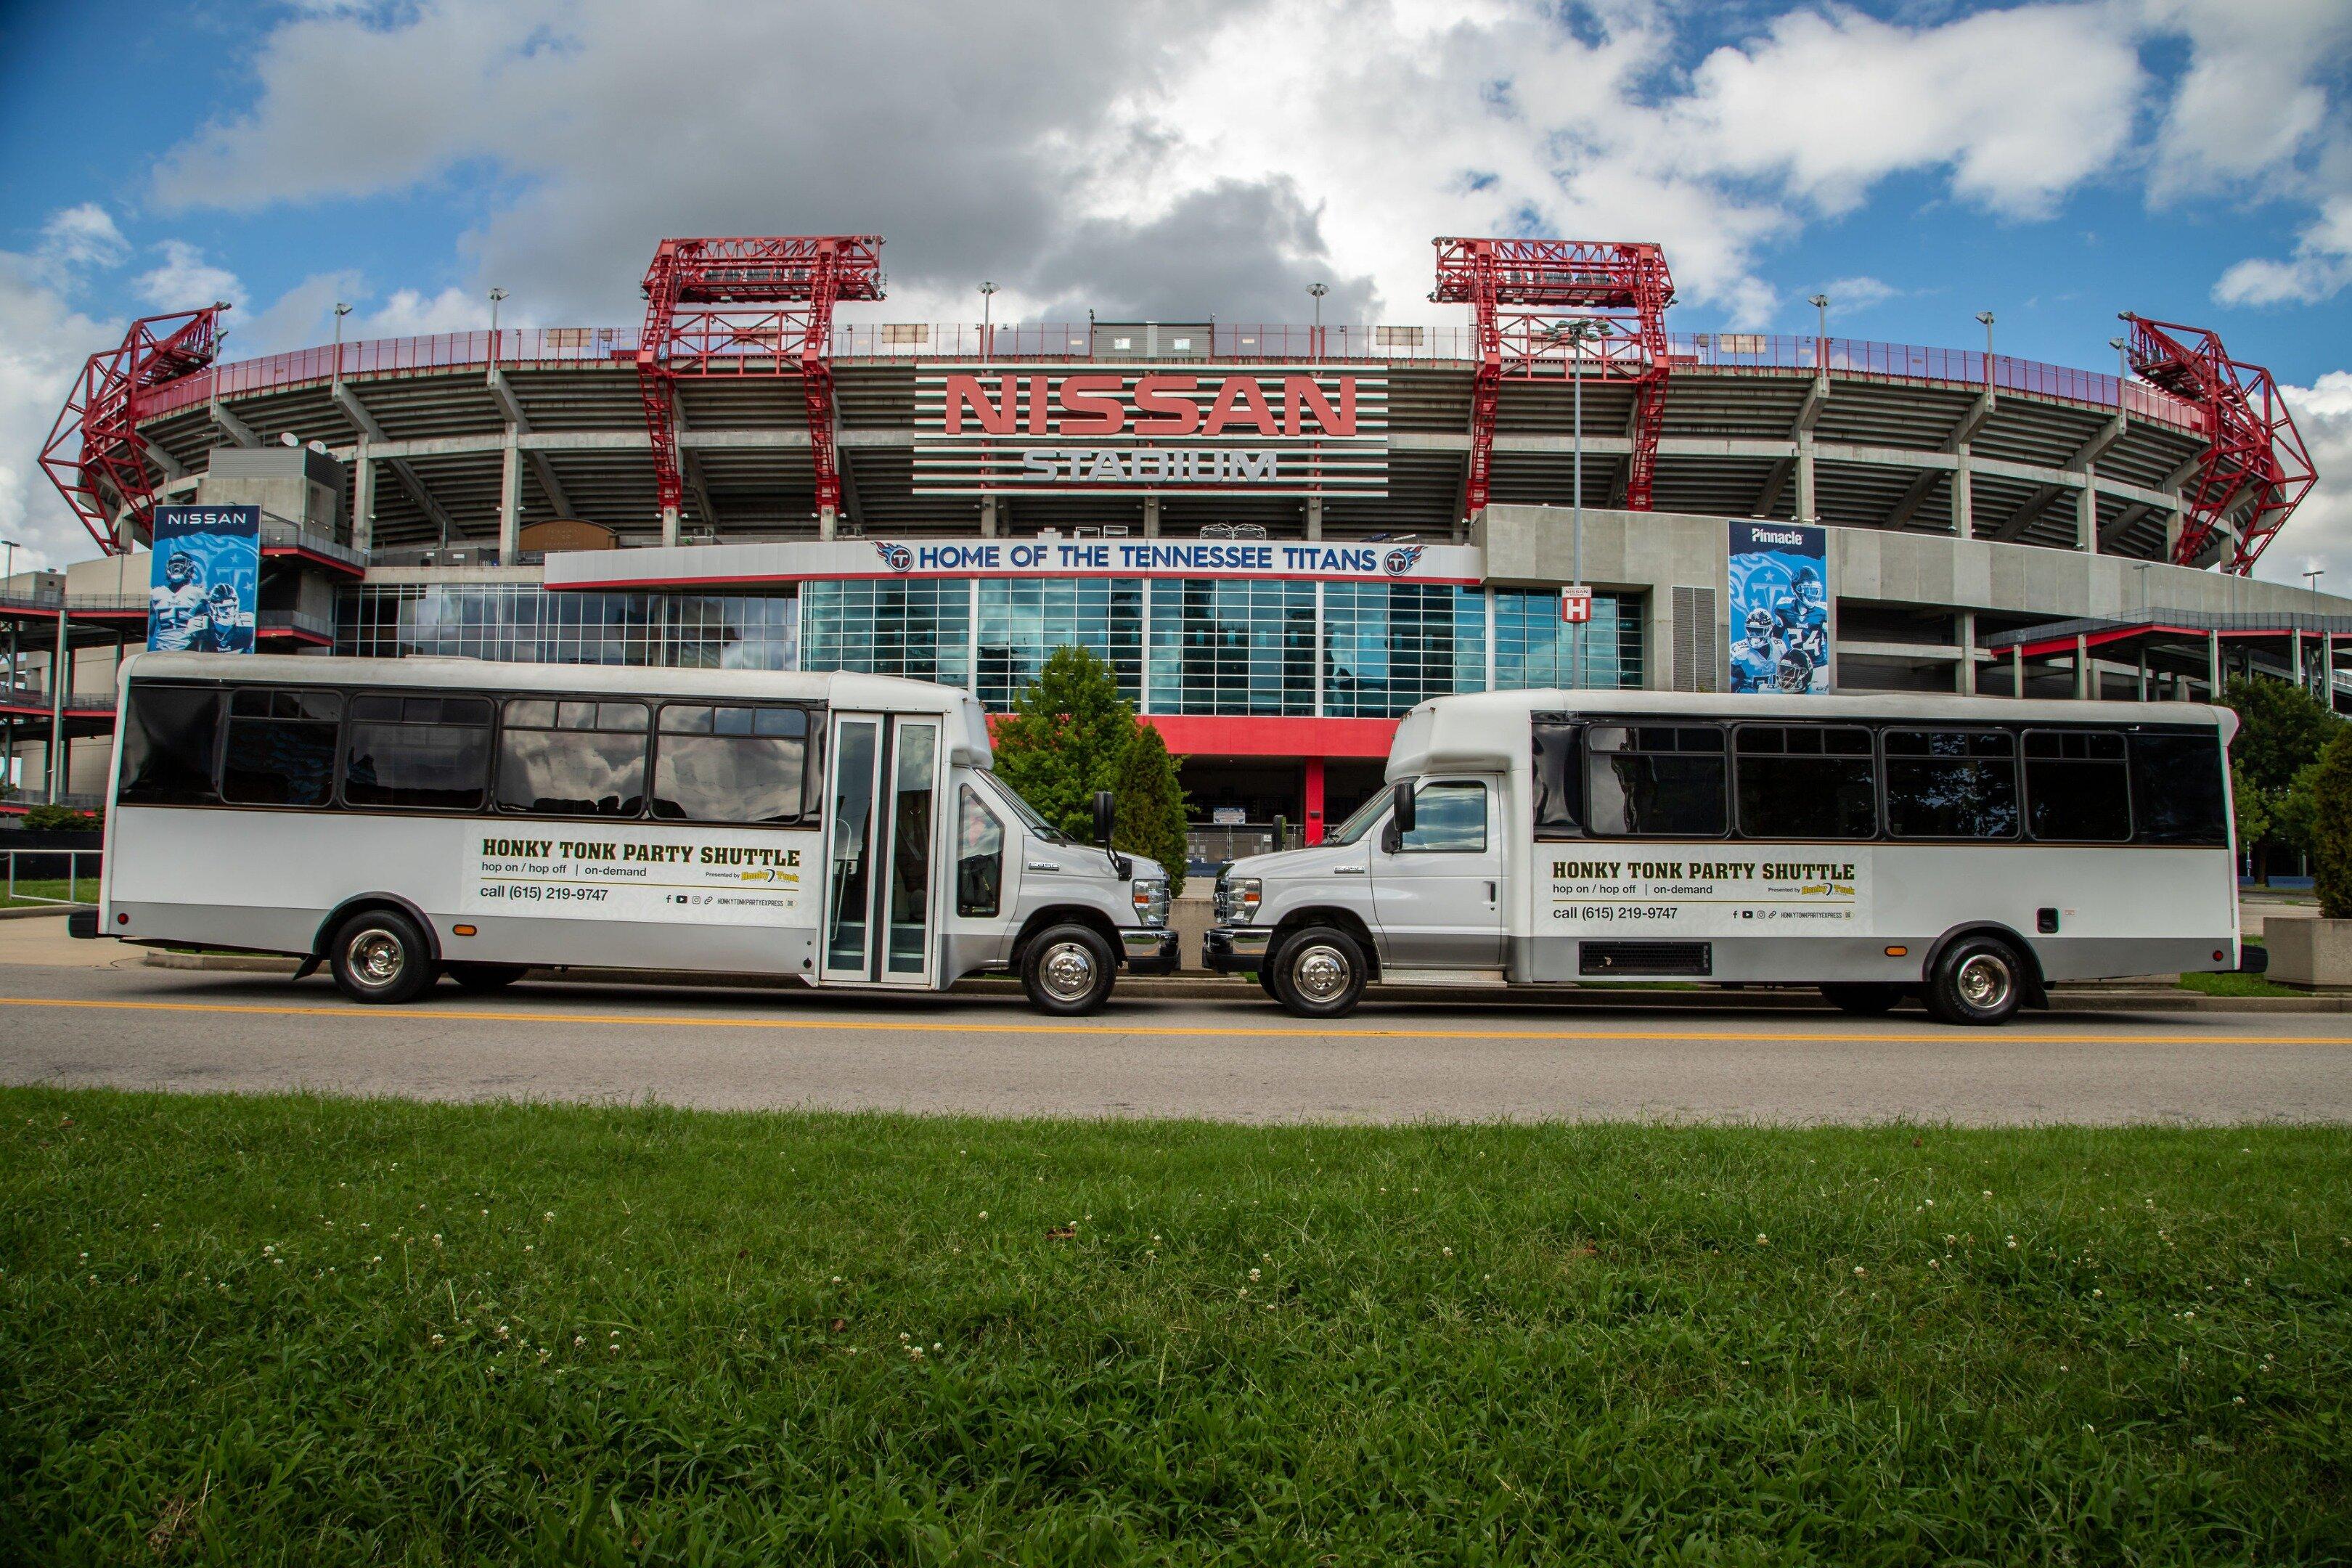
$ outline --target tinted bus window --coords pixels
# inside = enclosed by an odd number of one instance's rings
[[[803,784],[808,751],[808,717],[804,710],[671,703],[662,707],[651,813],[657,818],[723,823],[775,824],[800,821],[806,816]]]
[[[1484,852],[1487,840],[1486,792],[1483,784],[1467,782],[1445,782],[1420,785],[1415,792],[1415,827],[1399,836],[1399,851]]]
[[[2138,840],[2147,843],[2224,847],[2229,839],[2223,754],[2217,730],[2188,734],[2134,733],[2128,738],[2132,810]]]
[[[489,771],[491,704],[487,699],[373,693],[354,696],[350,702],[350,725],[345,749],[343,800],[352,806],[473,812],[484,805]]]
[[[2024,738],[2028,826],[2035,839],[2079,842],[2124,842],[2132,836],[2125,737],[2118,731],[2028,731]]]
[[[1538,720],[1533,725],[1532,750],[1535,829],[1538,834],[1572,832],[1583,824],[1583,783],[1577,749],[1578,727],[1571,723]]]
[[[639,702],[528,699],[506,702],[496,784],[497,804],[502,812],[635,818],[644,809],[649,709]]]
[[[1725,835],[1727,814],[1723,730],[1713,726],[1662,725],[1594,725],[1588,730],[1588,819],[1594,833],[1605,836],[1717,837]]]
[[[213,775],[223,696],[218,689],[133,683],[121,728],[122,753],[117,803],[126,805],[204,805],[216,804]]]
[[[344,700],[341,692],[298,689],[241,689],[232,693],[221,767],[221,798],[229,804],[306,807],[324,806],[331,803],[335,754]]]
[[[2018,837],[2021,816],[2014,737],[2004,731],[1889,730],[1884,732],[1885,815],[1888,833],[1895,837],[1997,840]]]
[[[1876,775],[1870,731],[1856,727],[1741,725],[1735,732],[1738,831],[1749,838],[1865,839],[1875,836],[1877,825]]]

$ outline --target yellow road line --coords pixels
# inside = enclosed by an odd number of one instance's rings
[[[1953,1043],[1959,1031],[1864,1034],[1776,1030],[1475,1029],[1461,1028],[1257,1026],[1239,1021],[1213,1025],[1131,1025],[983,1021],[959,1015],[952,1026],[960,1031],[1003,1035],[1072,1035],[1194,1037],[1349,1038],[1449,1040],[1899,1043]],[[380,1012],[358,1005],[327,1006],[0,996],[0,1006],[337,1018],[345,1020],[441,1019],[584,1026],[774,1030],[826,1030],[904,1033],[923,1027],[923,1019],[789,1018],[441,1008]],[[2035,1033],[2003,1028],[1977,1036],[1990,1043],[2152,1043],[2194,1045],[2262,1044],[2352,1047],[2352,1037]]]

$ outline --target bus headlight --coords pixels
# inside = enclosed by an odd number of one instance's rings
[[[1164,928],[1169,922],[1171,904],[1169,882],[1164,877],[1135,879],[1132,885],[1132,902],[1139,922],[1148,928]]]
[[[1226,879],[1222,877],[1217,883],[1214,899],[1214,914],[1217,923],[1223,925],[1246,925],[1253,922],[1262,902],[1262,879],[1255,878]]]

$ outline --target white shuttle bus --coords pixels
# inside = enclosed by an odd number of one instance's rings
[[[1882,694],[1789,697],[1541,690],[1447,697],[1415,707],[1401,721],[1385,773],[1389,784],[1317,847],[1236,860],[1221,875],[1203,957],[1212,969],[1255,973],[1265,990],[1296,1015],[1329,1018],[1354,1008],[1369,982],[1541,986],[1606,981],[1812,984],[1845,1011],[1880,1015],[1915,994],[1944,1023],[1997,1025],[2057,981],[2238,967],[2241,955],[2227,752],[2235,715],[2209,706]]]
[[[1096,797],[1095,844],[1060,834],[992,774],[984,714],[967,693],[917,682],[861,675],[501,664],[447,658],[373,659],[145,653],[125,661],[100,908],[76,933],[299,956],[359,1002],[409,1002],[444,974],[474,990],[508,984],[533,965],[768,974],[824,987],[939,990],[971,973],[1016,972],[1040,1009],[1075,1015],[1101,1005],[1118,971],[1168,973],[1177,960],[1162,868],[1109,849],[1110,797]]]

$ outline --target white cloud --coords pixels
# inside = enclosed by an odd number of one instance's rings
[[[16,569],[57,564],[95,554],[95,544],[37,467],[37,456],[84,361],[95,347],[113,342],[121,328],[78,312],[51,280],[49,267],[37,258],[0,251],[0,534],[29,547],[16,552]]]
[[[2320,375],[2310,387],[2287,386],[2281,388],[2311,455],[2319,480],[2283,531],[2265,550],[2256,567],[2256,576],[2281,582],[2300,582],[2303,572],[2317,568],[2327,573],[2321,584],[2335,594],[2352,593],[2352,372],[2336,371]]]
[[[69,268],[89,266],[111,267],[120,264],[127,256],[130,247],[110,214],[97,203],[86,203],[55,212],[43,226],[39,254],[43,261],[54,267]]]
[[[1832,279],[1819,290],[1830,300],[1833,331],[1835,315],[1865,311],[1890,300],[1901,297],[1909,291],[1872,276],[1860,275]]]
[[[2332,111],[2324,80],[2339,67],[2352,41],[2352,7],[2337,0],[2144,0],[2144,23],[2160,37],[2186,37],[2190,53],[2162,113],[2149,160],[2150,192],[2158,201],[2250,185],[2278,195],[2305,193],[2308,184],[2297,177],[2297,162],[2326,140]]]
[[[217,301],[242,302],[243,288],[236,274],[206,261],[200,247],[179,239],[166,239],[156,246],[163,258],[161,263],[134,280],[139,296],[151,305],[164,310],[192,310]]]
[[[2352,281],[2352,196],[2341,196],[2326,203],[2317,220],[2301,232],[2294,253],[2287,259],[2249,258],[2230,267],[2213,289],[2214,298],[2222,304],[2258,306],[2315,302],[2331,297]]]

